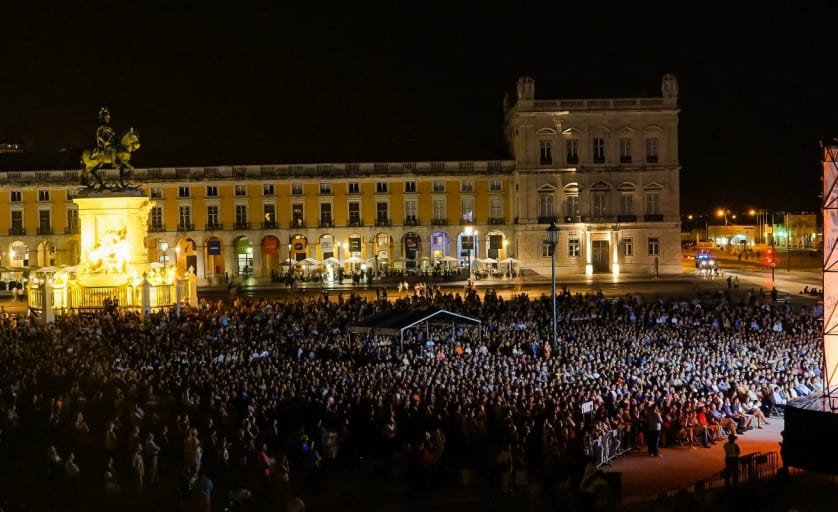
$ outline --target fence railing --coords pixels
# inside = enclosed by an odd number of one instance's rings
[[[689,493],[707,490],[716,491],[725,489],[725,470],[723,469],[708,477],[698,481],[686,487],[674,489],[654,495],[634,497],[629,500],[623,500],[622,510],[626,512],[652,510],[648,507],[654,503],[660,504],[668,502],[676,498],[676,496],[685,491]],[[739,465],[738,485],[740,486],[762,481],[770,481],[776,479],[780,465],[780,458],[778,452],[754,452],[740,456]]]
[[[598,467],[606,464],[618,457],[632,450],[628,441],[629,431],[624,427],[612,430],[598,437],[588,439],[586,443],[585,450],[586,454],[594,458],[594,460]]]
[[[82,286],[75,282],[71,282],[64,285],[48,289],[52,292],[52,307],[55,311],[72,312],[103,309],[106,303],[117,303],[121,309],[130,309],[143,310],[144,306],[143,295],[143,286],[120,285],[116,286]],[[172,306],[176,304],[178,292],[176,287],[180,286],[181,297],[189,297],[189,284],[187,280],[179,280],[174,284],[165,283],[149,285],[148,307],[153,311]],[[28,304],[33,310],[42,311],[47,307],[46,296],[47,288],[39,284],[34,284],[29,287],[28,294]]]

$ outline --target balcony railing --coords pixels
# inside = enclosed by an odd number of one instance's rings
[[[416,217],[414,216],[408,216],[404,221],[404,225],[407,226],[417,226],[419,223]]]
[[[624,214],[622,215],[618,215],[617,218],[617,222],[625,223],[630,222],[636,222],[637,220],[637,215]]]
[[[26,235],[26,229],[22,227],[13,227],[9,228],[9,235],[19,236],[24,235]]]
[[[617,216],[583,216],[582,221],[586,223],[612,223],[617,221]]]
[[[205,231],[223,231],[223,224],[219,223],[207,223],[205,226]]]
[[[568,155],[567,156],[567,163],[571,165],[574,165],[579,163],[579,159],[578,156]]]
[[[234,225],[234,229],[238,231],[245,230],[249,230],[251,229],[250,225],[251,226],[249,222],[235,222]]]
[[[431,224],[434,225],[440,225],[438,226],[448,225],[448,219],[446,218],[435,218],[431,220]]]
[[[620,159],[620,163],[632,163],[632,157],[630,156],[621,156]]]
[[[76,226],[66,226],[64,230],[65,234],[79,234],[80,231],[79,226],[75,225]]]
[[[491,225],[495,225],[504,224],[506,220],[502,217],[490,217],[487,222]]]
[[[276,221],[263,221],[262,226],[263,229],[276,229],[277,225]]]
[[[375,226],[390,226],[391,224],[391,220],[387,218],[376,218],[375,222]]]
[[[578,216],[567,216],[563,217],[563,222],[566,223],[581,223],[582,221],[582,217],[577,215]]]
[[[360,227],[364,224],[363,223],[361,219],[356,219],[352,220],[349,220],[348,225],[351,227]]]
[[[288,227],[293,228],[305,228],[306,224],[304,220],[302,219],[293,219]]]
[[[148,231],[151,232],[164,232],[167,230],[165,225],[163,224],[156,224],[152,223],[149,227]]]
[[[53,233],[53,228],[48,226],[39,226],[37,229],[37,234],[40,235],[52,235]]]
[[[190,224],[182,223],[177,226],[177,231],[179,232],[183,232],[194,231],[194,224]]]
[[[644,221],[647,222],[661,222],[664,220],[662,214],[645,214],[644,217]]]
[[[318,227],[323,228],[329,228],[333,227],[333,221],[329,219],[320,219],[318,223]]]
[[[549,224],[553,223],[557,221],[557,217],[555,216],[539,216],[537,219],[538,224]]]
[[[650,155],[646,157],[646,162],[649,163],[658,163],[659,159],[657,155]]]

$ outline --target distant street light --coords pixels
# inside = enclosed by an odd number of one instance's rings
[[[476,235],[476,231],[474,231],[472,226],[465,226],[464,231],[465,236],[462,246],[468,250],[468,279],[472,279],[472,257],[474,249],[474,238]]]
[[[558,232],[559,230],[554,220],[547,229],[548,239],[551,251],[551,271],[552,293],[552,345],[554,349],[557,347],[557,322],[556,289],[555,250],[558,239]]]

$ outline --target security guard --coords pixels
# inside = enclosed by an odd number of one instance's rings
[[[731,433],[728,437],[728,442],[724,444],[725,460],[725,488],[737,487],[739,482],[739,467],[740,447],[736,444],[737,436]]]

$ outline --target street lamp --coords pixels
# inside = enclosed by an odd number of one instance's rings
[[[724,218],[724,227],[725,225],[724,233],[724,237],[726,241],[726,245],[729,245],[728,234],[728,216],[730,213],[729,209],[720,208],[717,212],[717,216]]]
[[[559,230],[554,220],[547,229],[548,239],[551,255],[551,272],[552,294],[552,344],[554,348],[557,347],[557,318],[556,295],[556,284],[555,261],[555,250],[558,239],[558,232]]]
[[[343,260],[341,261],[340,274],[340,281],[342,284],[345,271],[345,262],[349,253],[348,252],[348,247],[349,247],[347,242],[343,242],[343,243],[338,245],[339,250],[342,244],[343,250]]]
[[[468,251],[468,279],[471,279],[472,273],[472,253],[474,249],[474,241],[473,237],[475,232],[471,226],[465,226],[464,231],[465,237],[463,241],[463,245]]]
[[[167,265],[167,251],[169,246],[167,241],[162,241],[160,244],[160,248],[163,254],[163,266],[166,267]]]

